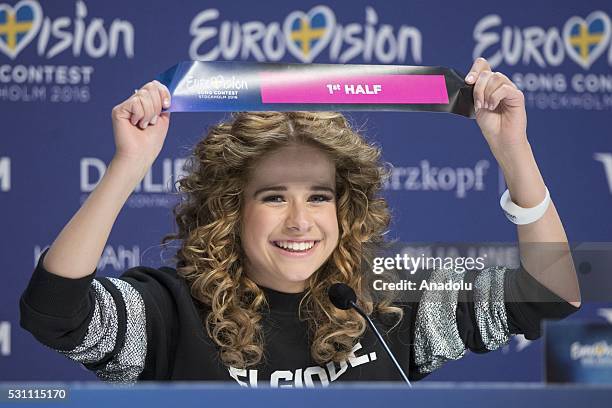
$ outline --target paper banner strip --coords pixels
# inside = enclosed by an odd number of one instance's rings
[[[466,84],[461,76],[453,70],[441,67],[374,65],[290,64],[186,61],[178,64],[159,75],[157,79],[168,87],[172,95],[172,106],[168,110],[172,112],[217,111],[286,111],[313,110],[350,111],[354,110],[387,111],[425,111],[453,113],[469,117],[474,115],[472,87]]]

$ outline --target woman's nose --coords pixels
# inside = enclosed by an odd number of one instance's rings
[[[313,223],[311,216],[307,208],[303,205],[298,203],[293,203],[290,208],[287,216],[286,225],[288,228],[293,229],[304,232],[308,231],[311,227]]]

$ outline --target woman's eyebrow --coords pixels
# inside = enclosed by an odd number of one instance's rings
[[[267,186],[259,189],[255,191],[256,192],[252,195],[255,197],[259,194],[268,191],[288,191],[287,187],[282,185],[277,185],[279,186]],[[327,191],[333,194],[335,194],[335,190],[333,187],[320,185],[312,185],[310,188],[311,191]]]

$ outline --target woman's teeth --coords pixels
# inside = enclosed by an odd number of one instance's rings
[[[314,246],[315,242],[316,241],[307,241],[298,243],[294,242],[284,241],[275,241],[274,244],[279,247],[287,250],[296,251],[304,251],[308,250]]]

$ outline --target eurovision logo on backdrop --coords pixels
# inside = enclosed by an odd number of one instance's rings
[[[284,33],[288,34],[288,39],[287,46],[290,52],[299,59],[305,62],[311,62],[327,45],[331,39],[333,28],[335,24],[335,15],[327,6],[318,6],[313,8],[307,13],[300,11],[294,11],[287,16],[283,25]]]
[[[89,18],[86,3],[80,0],[75,3],[75,12],[73,16],[52,16],[44,12],[40,2],[33,0],[22,0],[12,6],[5,3],[0,3],[0,53],[14,61],[27,52],[29,57],[33,52],[40,61],[40,64],[0,64],[0,101],[21,102],[36,102],[81,103],[88,102],[91,98],[89,85],[93,79],[95,67],[91,65],[80,65],[76,63],[86,57],[94,59],[134,58],[134,27],[131,22],[117,18],[107,24],[103,18]],[[48,62],[55,57],[68,54],[76,59],[73,65],[59,65]]]
[[[609,70],[612,65],[612,25],[610,17],[605,11],[595,10],[580,16],[572,16],[551,27],[544,27],[531,24],[522,28],[517,21],[505,21],[501,15],[493,14],[484,16],[475,25],[473,35],[475,42],[473,57],[484,56],[493,67],[504,66],[515,68],[511,79],[524,91],[528,107],[556,110],[563,109],[598,110],[612,110],[612,75]],[[558,67],[562,67],[565,71],[560,73]],[[537,71],[531,69],[537,66]]]
[[[607,14],[601,11],[597,11],[590,14],[586,19],[576,16],[569,19],[564,26],[563,36],[566,44],[570,44],[567,48],[568,56],[584,68],[589,69],[593,62],[603,54],[606,49],[610,39],[611,28],[610,27],[610,20]]]
[[[228,20],[219,21],[220,15],[219,10],[212,8],[201,11],[191,20],[190,33],[193,37],[189,49],[189,55],[192,60],[212,61],[218,60],[253,59],[260,62],[277,62],[289,55],[301,62],[310,63],[327,51],[330,63],[347,63],[357,58],[365,62],[376,62],[386,64],[404,64],[408,62],[418,65],[422,62],[422,33],[417,27],[406,25],[395,27],[389,24],[379,24],[379,15],[371,5],[365,8],[365,22],[344,22],[339,25],[337,16],[331,8],[325,5],[318,5],[308,10],[295,10],[288,13],[284,20],[267,23],[255,20],[242,23]]]
[[[15,59],[20,52],[29,44],[39,31],[42,20],[42,10],[40,6],[37,2],[29,0],[25,0],[18,3],[14,8],[6,4],[0,4],[0,51],[12,59]]]

